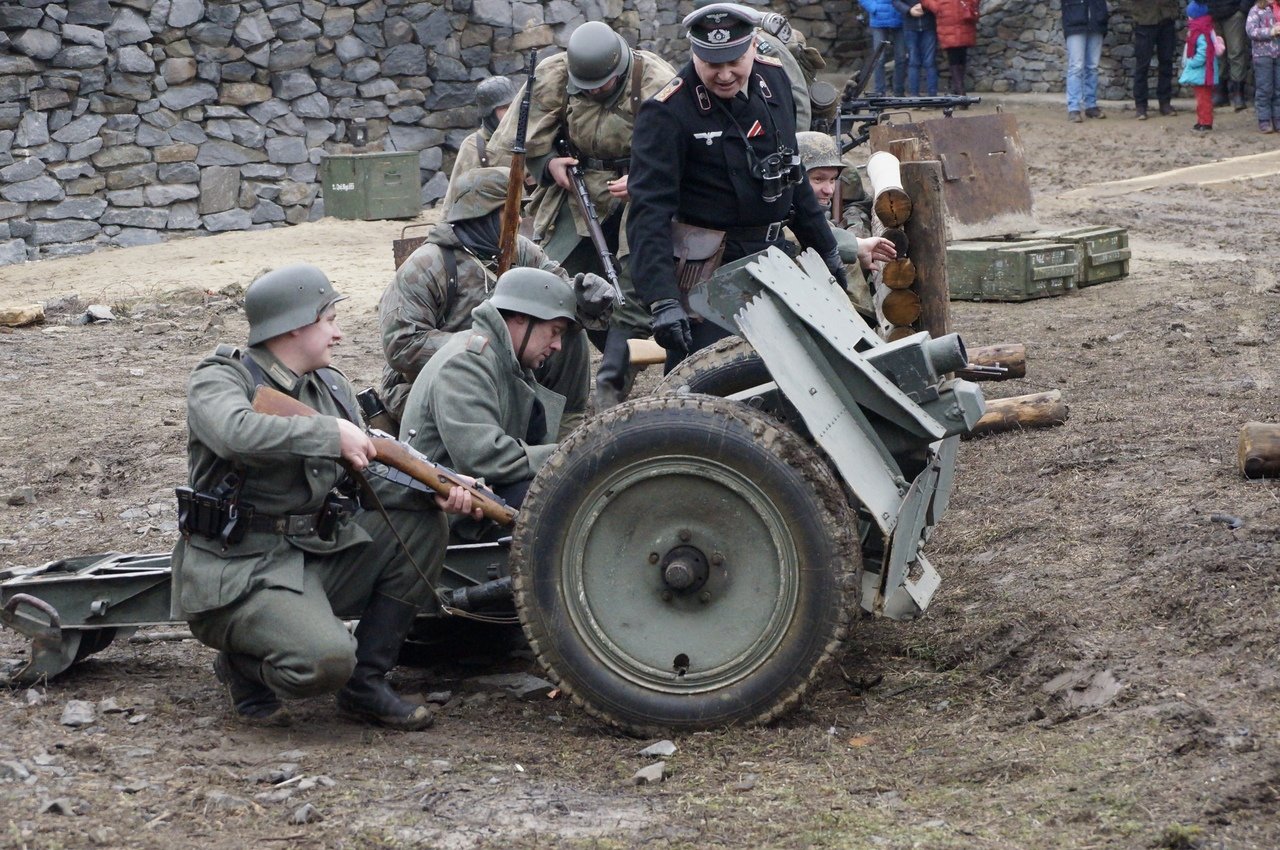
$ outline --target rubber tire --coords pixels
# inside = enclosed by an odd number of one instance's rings
[[[534,479],[514,532],[510,559],[517,609],[532,649],[549,677],[591,715],[636,736],[771,722],[794,708],[844,642],[859,608],[861,564],[853,514],[823,459],[796,435],[767,416],[744,405],[703,395],[653,396],[629,401],[586,423],[566,440]],[[687,473],[684,497],[697,502],[699,489],[725,486],[713,477],[725,469],[753,494],[769,494],[764,509],[773,512],[749,528],[750,515],[735,514],[737,522],[705,520],[708,549],[729,551],[729,563],[745,571],[771,561],[752,557],[755,547],[734,562],[735,542],[759,528],[785,537],[785,552],[794,553],[793,569],[778,571],[778,587],[790,587],[791,606],[752,592],[756,586],[745,580],[725,591],[723,606],[742,600],[738,609],[662,606],[654,596],[628,596],[627,612],[641,619],[646,603],[660,618],[689,622],[689,629],[664,632],[689,640],[727,626],[738,631],[761,606],[770,611],[760,634],[750,636],[751,666],[725,674],[739,678],[684,689],[683,670],[661,681],[641,681],[658,669],[640,658],[632,668],[580,622],[601,623],[591,608],[593,587],[601,588],[600,601],[623,585],[648,583],[643,555],[638,570],[619,570],[615,560],[588,563],[573,556],[599,544],[620,552],[635,539],[650,541],[677,533],[654,514],[688,515],[676,489],[654,513],[626,512],[627,475],[643,476],[686,460],[712,470]],[[620,521],[633,531],[624,542],[591,538],[591,531]],[[649,646],[629,632],[606,637],[616,646],[630,638],[643,650]],[[660,479],[656,485],[639,482],[632,498],[642,498],[648,485],[670,490]],[[737,651],[736,638],[726,638],[727,653]],[[710,622],[689,611],[714,611]],[[574,583],[575,570],[581,570],[581,588]],[[601,610],[601,616],[619,616],[617,611]]]
[[[662,379],[655,391],[656,395],[684,391],[723,397],[763,384],[772,380],[763,360],[750,343],[738,336],[730,336],[694,353],[680,363]]]

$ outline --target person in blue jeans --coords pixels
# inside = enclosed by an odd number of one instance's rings
[[[938,92],[938,72],[936,64],[937,38],[935,16],[917,0],[893,0],[893,5],[903,19],[902,37],[907,55],[906,94],[913,96],[936,96]],[[923,84],[925,91],[920,91]]]
[[[1074,123],[1081,123],[1084,117],[1099,119],[1106,117],[1097,104],[1098,70],[1104,38],[1106,34],[1109,11],[1106,0],[1061,0],[1062,23],[1067,53],[1066,95],[1068,120]]]
[[[903,96],[906,71],[906,46],[902,35],[903,19],[892,0],[859,0],[860,4],[867,14],[872,36],[872,49],[876,51],[882,43],[889,42],[894,63],[893,80],[893,95]],[[875,66],[872,95],[886,95],[886,75],[885,68],[890,50],[886,49],[885,54]]]

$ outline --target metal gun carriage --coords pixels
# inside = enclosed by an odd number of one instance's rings
[[[861,610],[903,621],[925,611],[941,580],[921,548],[945,511],[953,483],[957,441],[983,414],[982,395],[974,383],[946,377],[968,361],[959,336],[921,333],[886,344],[853,311],[819,259],[808,252],[796,262],[772,249],[723,267],[690,293],[690,305],[700,316],[738,334],[691,357],[665,378],[657,393],[629,401],[590,420],[566,439],[534,481],[510,539],[450,546],[439,590],[450,607],[484,613],[514,612],[546,673],[592,715],[634,734],[775,720],[793,707],[847,640]],[[14,678],[21,684],[57,675],[131,629],[169,622],[169,555],[111,555],[67,559],[0,572],[0,620],[31,638],[31,660]],[[422,615],[440,629],[454,619],[440,610]]]

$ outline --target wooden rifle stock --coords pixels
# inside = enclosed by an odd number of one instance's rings
[[[517,131],[513,144],[507,191],[501,216],[501,231],[497,270],[498,277],[511,268],[514,259],[521,216],[521,202],[523,197],[525,177],[526,143],[532,91],[534,85],[537,49],[531,48],[529,54],[529,66],[518,118]]]
[[[433,462],[406,444],[389,437],[370,436],[376,451],[375,458],[380,462],[405,474],[446,498],[454,486],[460,487],[471,494],[474,505],[480,507],[485,517],[504,526],[513,524],[519,513],[489,489],[464,483],[453,470]],[[261,386],[254,392],[253,411],[263,414],[281,416],[316,416],[320,414],[308,405],[272,387]]]

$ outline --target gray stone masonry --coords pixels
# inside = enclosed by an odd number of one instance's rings
[[[690,0],[297,0],[4,0],[0,9],[0,265],[46,256],[155,242],[167,236],[306,222],[324,209],[318,167],[327,154],[352,152],[348,136],[357,124],[367,132],[367,150],[419,150],[424,205],[442,197],[459,141],[475,128],[474,91],[477,82],[495,74],[520,75],[530,46],[545,56],[564,47],[572,30],[588,19],[608,21],[631,44],[659,53],[679,66],[689,55],[679,20],[693,7]],[[971,91],[1061,92],[1065,63],[1058,1],[983,0],[978,45],[971,50],[968,83]],[[833,69],[856,67],[867,53],[868,35],[858,3],[803,0],[743,0],[750,5],[784,13]],[[1125,100],[1131,91],[1133,52],[1129,5],[1143,0],[1112,0],[1112,25],[1102,59],[1101,96]]]

